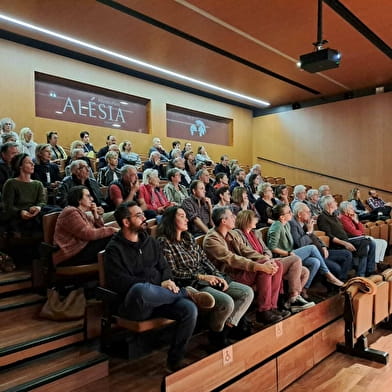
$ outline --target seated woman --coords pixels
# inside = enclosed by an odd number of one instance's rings
[[[330,283],[341,287],[344,283],[339,280],[331,273],[326,265],[324,260],[319,251],[315,245],[309,245],[303,246],[294,250],[294,243],[289,222],[292,218],[292,212],[289,206],[281,204],[283,205],[276,205],[272,210],[274,221],[268,231],[268,246],[275,255],[282,256],[288,256],[294,254],[300,257],[304,266],[308,268],[310,272],[308,280],[305,285],[302,295],[307,299],[307,291],[311,284],[316,274],[319,270],[325,276]]]
[[[32,176],[33,179],[40,181],[47,190],[48,200],[48,204],[56,205],[55,199],[57,190],[60,184],[61,180],[59,168],[57,164],[51,162],[51,149],[49,144],[39,144],[36,148],[35,161],[34,172]]]
[[[68,194],[68,205],[60,214],[56,223],[54,235],[54,242],[60,249],[53,253],[53,262],[56,266],[61,263],[62,266],[80,265],[88,263],[93,263],[97,262],[97,253],[105,248],[111,237],[119,229],[112,227],[105,227],[102,217],[98,212],[96,204],[94,203],[87,187],[80,185],[71,188]]]
[[[185,159],[185,169],[190,177],[193,178],[195,175],[197,171],[196,168],[196,164],[193,151],[186,151],[184,154],[183,158]]]
[[[363,220],[370,220],[375,221],[378,216],[377,212],[376,214],[367,211],[365,206],[361,200],[360,189],[355,187],[350,192],[348,200],[352,205],[360,221]]]
[[[233,189],[232,196],[232,203],[230,204],[230,208],[234,214],[235,215],[236,215],[241,211],[248,210],[248,209],[252,211],[253,207],[249,201],[247,192],[246,188],[242,187],[236,187]]]
[[[266,182],[268,183],[263,183],[258,186],[258,192],[260,197],[257,200],[255,204],[255,208],[258,213],[260,218],[259,223],[259,227],[266,227],[271,225],[274,221],[272,218],[272,208],[276,205],[276,201],[274,197],[273,189],[270,183]]]
[[[121,173],[118,167],[118,154],[113,151],[108,151],[105,156],[105,159],[107,163],[107,166],[100,169],[98,173],[98,177],[97,180],[100,185],[105,186],[109,186],[112,182],[117,181],[121,178]]]
[[[229,180],[226,173],[220,172],[222,173],[218,173],[215,177],[215,180],[214,189],[218,189],[225,186],[229,186]]]
[[[341,221],[336,215],[337,207],[337,203],[333,196],[327,195],[320,198],[320,205],[323,211],[318,217],[317,222],[318,229],[324,231],[330,239],[330,249],[346,249],[353,252],[354,264],[357,262],[357,272],[358,276],[368,276],[374,273],[375,269],[375,248],[370,240],[365,238],[354,239],[350,239],[345,231]]]
[[[196,157],[196,164],[200,163],[201,162],[205,163],[208,166],[214,166],[214,162],[213,161],[208,155],[204,146],[199,146],[198,149]]]
[[[133,146],[131,142],[127,140],[126,140],[119,144],[120,154],[124,164],[127,164],[135,166],[138,168],[141,167],[142,163],[139,155],[136,153],[132,151]]]
[[[312,217],[317,218],[321,214],[322,210],[319,204],[319,191],[316,189],[309,189],[307,192],[307,199],[303,203],[307,204],[310,209]]]
[[[51,152],[51,160],[53,163],[60,164],[61,159],[62,160],[66,160],[67,159],[67,155],[65,151],[58,143],[58,135],[57,131],[51,131],[47,133],[47,143],[50,144]]]
[[[181,185],[181,173],[179,169],[173,168],[168,171],[167,175],[169,182],[165,185],[164,189],[164,193],[169,201],[177,205],[181,205],[185,198],[189,196],[188,192],[185,186]]]
[[[344,229],[349,237],[356,237],[365,235],[364,230],[364,225],[360,222],[352,204],[348,201],[343,201],[339,207],[340,213],[339,218],[342,223]],[[370,236],[372,243],[370,246],[375,246],[375,262],[378,263],[383,262],[386,250],[388,245],[386,241],[382,239],[377,239]]]
[[[148,210],[152,210],[158,215],[162,215],[166,208],[174,204],[168,200],[163,192],[159,186],[160,180],[158,176],[158,171],[153,169],[145,169],[143,173],[143,184],[140,185],[139,192],[140,198],[143,198],[146,204]]]
[[[225,186],[220,188],[215,191],[216,199],[219,200],[217,204],[214,205],[214,208],[222,207],[230,205],[231,199],[229,188],[228,186]]]
[[[275,198],[276,204],[290,204],[288,187],[284,184],[280,185],[278,185],[275,189]]]
[[[308,278],[309,274],[308,270],[301,265],[301,261],[299,257],[291,255],[283,258],[273,260],[282,266],[282,277],[288,281],[288,287],[289,291],[287,308],[289,308],[294,312],[314,306],[314,302],[309,302],[300,297],[300,293]],[[236,231],[240,236],[246,245],[252,248],[259,253],[272,259],[272,252],[268,249],[263,240],[261,232],[255,229],[258,221],[257,215],[252,211],[241,211],[236,218]],[[266,297],[268,303],[273,303],[272,309],[277,309],[277,299],[272,294],[276,292],[273,289],[275,283],[274,276],[268,277],[264,277],[264,283],[260,287],[259,295]],[[280,311],[280,316],[285,317],[288,315],[286,311]]]
[[[25,128],[22,128],[19,135],[20,147],[19,149],[20,153],[26,153],[32,158],[36,157],[35,156],[35,149],[37,145],[38,144],[34,142],[33,137],[33,133],[31,129],[27,127],[23,127]]]
[[[258,187],[262,181],[261,176],[257,174],[251,174],[249,177],[248,182],[249,180],[248,187],[248,197],[250,202],[254,205],[256,201],[260,196],[257,191]]]
[[[91,167],[91,164],[90,159],[85,156],[85,152],[83,149],[79,148],[75,148],[70,151],[69,161],[68,159],[69,164],[65,167],[65,176],[70,176],[71,174],[71,163],[74,161],[78,160],[82,160],[86,162],[88,166],[89,176],[91,178],[95,180],[95,177]]]
[[[208,259],[203,250],[196,242],[191,234],[187,232],[188,227],[186,213],[182,208],[175,206],[167,209],[158,228],[158,237],[165,257],[172,271],[175,282],[179,287],[191,286],[201,291],[210,293],[215,298],[215,305],[208,315],[209,327],[211,331],[209,336],[211,344],[216,348],[223,348],[229,344],[227,337],[245,337],[251,331],[244,331],[240,321],[252,302],[253,294],[251,287],[233,281],[220,273]]]
[[[17,235],[23,234],[32,236],[36,234],[40,236],[42,232],[41,219],[41,210],[46,203],[43,184],[39,181],[30,179],[34,171],[34,164],[29,155],[23,153],[15,155],[11,162],[11,166],[16,177],[7,180],[3,187],[2,198],[4,205],[4,220],[8,226],[10,231],[14,232]]]

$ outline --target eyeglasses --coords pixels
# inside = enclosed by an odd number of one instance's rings
[[[144,218],[144,216],[145,216],[143,212],[139,212],[141,213],[137,213],[134,215],[129,216],[129,218],[135,218],[133,217],[140,218]]]

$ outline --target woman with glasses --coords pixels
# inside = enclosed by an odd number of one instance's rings
[[[16,125],[14,121],[10,118],[2,118],[0,121],[0,135],[7,134],[8,134],[12,135],[15,140],[15,142],[19,142],[19,139],[17,134],[15,131]]]
[[[274,221],[272,217],[272,209],[277,203],[274,197],[274,193],[271,184],[267,182],[268,183],[263,183],[258,186],[257,190],[260,197],[256,200],[255,204],[255,208],[258,213],[260,217],[258,227],[266,227],[271,225]]]
[[[68,193],[68,205],[60,214],[55,225],[54,242],[60,249],[53,254],[53,260],[54,264],[71,265],[89,264],[97,262],[97,253],[105,248],[111,237],[119,229],[112,227],[105,227],[102,217],[99,213],[97,206],[94,202],[87,187],[81,185],[72,187]]]
[[[323,258],[315,245],[307,245],[294,249],[294,241],[291,232],[291,228],[289,222],[292,218],[292,212],[290,208],[287,204],[281,204],[274,207],[272,211],[273,217],[275,220],[268,231],[267,240],[268,247],[275,255],[284,257],[292,255],[296,255],[300,257],[304,266],[308,268],[310,272],[308,280],[305,285],[302,294],[305,299],[308,298],[307,292],[315,276],[318,271],[326,276],[327,280],[333,284],[340,286],[344,284],[332,274],[327,267]]]

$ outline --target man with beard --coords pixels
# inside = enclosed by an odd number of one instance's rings
[[[148,235],[143,228],[145,217],[143,212],[136,202],[132,201],[120,204],[114,215],[121,229],[111,240],[106,248],[104,265],[108,288],[118,293],[120,300],[119,313],[129,319],[139,321],[155,317],[164,317],[177,321],[168,355],[167,364],[168,371],[175,371],[179,369],[186,350],[187,345],[195,327],[197,316],[197,306],[201,309],[211,309],[215,304],[214,298],[208,293],[202,293],[191,287],[180,288],[173,282],[170,268],[160,248],[158,241]]]

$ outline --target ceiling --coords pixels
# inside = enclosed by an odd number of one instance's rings
[[[321,102],[337,96],[348,98],[360,90],[374,91],[375,87],[384,86],[389,89],[392,83],[392,0],[323,0],[323,38],[329,41],[328,46],[342,51],[342,61],[339,68],[313,74],[301,70],[295,65],[300,55],[313,51],[312,42],[316,41],[317,25],[317,0],[83,0],[1,0],[0,9],[1,14],[72,37],[123,55],[269,103],[273,108],[285,105],[298,106],[317,100]],[[37,41],[46,43],[45,49],[60,53],[65,48],[73,51],[65,53],[72,56],[83,55],[85,60],[104,66],[120,66],[116,70],[143,73],[138,75],[148,78],[151,74],[156,80],[179,88],[224,99],[256,109],[266,107],[258,102],[235,96],[170,74],[162,74],[159,70],[147,69],[122,57],[113,57],[113,54],[81,46],[54,36],[0,19],[1,37],[20,41],[22,36],[30,39],[27,43],[37,46]]]

